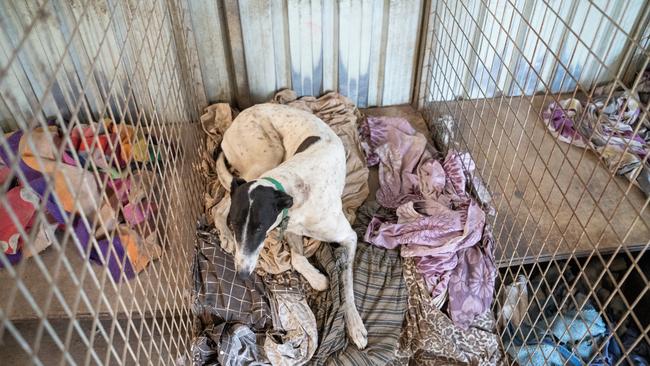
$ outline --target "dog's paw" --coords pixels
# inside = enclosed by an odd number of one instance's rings
[[[222,249],[228,253],[234,255],[235,251],[236,244],[234,240],[231,236],[224,233],[223,236],[220,232],[219,238],[220,236],[220,241]]]
[[[328,278],[324,275],[320,273],[317,272],[310,275],[307,279],[312,288],[320,292],[320,291],[324,291],[329,287],[329,283]]]
[[[345,320],[346,320],[346,324],[347,332],[350,337],[357,347],[361,350],[365,348],[367,344],[367,331],[359,314],[355,309],[349,309],[347,312]]]

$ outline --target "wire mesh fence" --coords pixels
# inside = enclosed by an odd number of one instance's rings
[[[503,349],[519,364],[638,364],[638,353],[649,344],[648,293],[648,259],[646,254],[649,242],[647,135],[648,25],[650,8],[646,2],[584,1],[480,1],[460,2],[441,0],[432,2],[424,60],[424,80],[419,102],[439,146],[469,151],[475,161],[477,177],[488,187],[483,198],[494,208],[492,219],[497,246],[495,255],[500,267],[494,310],[499,321]]]
[[[0,332],[2,364],[168,364],[186,356],[192,327],[189,306],[191,252],[206,183],[194,169],[203,153],[203,134],[195,121],[207,100],[200,85],[193,33],[187,2],[149,0],[141,2],[74,0],[54,0],[38,2],[8,1],[0,6],[0,180]],[[650,344],[648,273],[650,171],[648,167],[650,64],[650,4],[646,1],[537,1],[533,0],[469,1],[433,0],[426,4],[418,104],[440,148],[468,151],[476,166],[472,171],[475,195],[490,211],[499,269],[495,308],[502,345],[511,363],[532,364],[541,359],[548,364],[638,363],[640,349]]]
[[[3,341],[3,364],[127,364],[168,363],[186,352],[191,327],[187,300],[193,236],[204,183],[192,170],[203,138],[196,123],[199,111],[196,94],[188,83],[191,63],[183,49],[188,42],[184,4],[153,0],[141,2],[50,1],[38,2],[9,1],[0,6],[0,117],[4,134],[0,135],[0,237],[4,255],[0,255],[0,337]]]

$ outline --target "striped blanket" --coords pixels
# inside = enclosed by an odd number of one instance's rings
[[[358,350],[356,346],[347,340],[342,303],[343,295],[340,278],[345,260],[345,251],[341,248],[334,249],[330,246],[322,246],[314,256],[315,261],[321,265],[330,279],[330,289],[311,298],[310,305],[316,317],[319,334],[319,346],[310,363],[314,365],[382,365],[394,360],[406,309],[407,295],[405,283],[402,274],[402,260],[397,251],[383,249],[361,242],[359,242],[354,264],[354,290],[356,304],[368,332],[368,346],[363,350]]]

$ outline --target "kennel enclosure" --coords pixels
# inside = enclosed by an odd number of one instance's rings
[[[187,362],[192,325],[189,304],[190,270],[196,224],[201,214],[206,183],[199,173],[205,135],[198,122],[204,107],[219,100],[243,108],[268,100],[278,89],[291,88],[301,95],[317,95],[335,89],[363,108],[410,104],[428,123],[433,142],[471,153],[477,177],[484,183],[493,213],[490,218],[496,240],[495,255],[499,269],[493,311],[499,322],[509,285],[523,278],[540,278],[529,290],[531,310],[538,292],[583,286],[611,333],[608,337],[623,345],[624,362],[640,344],[649,344],[648,245],[650,238],[648,199],[636,177],[621,175],[622,158],[607,167],[603,149],[576,146],[577,134],[563,142],[544,119],[551,103],[574,98],[585,108],[600,98],[606,106],[616,100],[619,90],[629,96],[621,106],[638,105],[638,115],[630,129],[635,137],[646,132],[649,84],[643,77],[649,62],[650,6],[647,1],[441,0],[369,1],[364,0],[258,1],[111,1],[54,0],[34,2],[9,1],[0,6],[0,119],[4,134],[0,141],[4,161],[0,206],[17,232],[17,240],[0,255],[0,358],[37,364],[130,364]],[[117,236],[123,243],[140,238],[161,248],[142,253],[143,271],[110,264],[125,256],[113,243]],[[43,173],[45,182],[28,219],[15,209],[14,196],[31,192],[10,189],[33,186],[33,170]],[[17,259],[13,250],[31,243],[49,243],[47,250]],[[576,296],[545,298],[559,308],[585,305]],[[151,209],[142,221],[131,219],[133,199]],[[119,191],[120,181],[129,181],[125,199],[112,203],[107,190]],[[50,155],[33,154],[29,167],[22,166],[19,156],[52,145]],[[528,323],[548,327],[556,320],[542,312]],[[633,326],[639,334],[627,343],[616,331]],[[121,139],[104,141],[99,131],[114,131]],[[69,202],[66,212],[53,211],[51,203]],[[125,164],[125,145],[136,159],[137,164]],[[576,127],[585,124],[586,113],[574,119]],[[83,169],[66,174],[70,162]],[[629,141],[621,146],[625,154],[633,148]],[[79,232],[96,233],[84,241]],[[647,166],[647,155],[637,165]],[[503,340],[504,351],[513,341]]]

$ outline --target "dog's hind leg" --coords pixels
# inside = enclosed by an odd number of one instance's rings
[[[356,252],[357,240],[357,236],[341,210],[335,222],[335,226],[327,229],[325,236],[322,239],[326,241],[337,242],[346,248],[346,253],[347,257],[346,264],[342,278],[342,282],[344,295],[344,311],[347,330],[348,334],[359,349],[364,349],[367,344],[367,331],[359,314],[355,304],[353,274],[353,266]]]
[[[299,273],[305,277],[311,286],[313,288],[318,291],[323,291],[327,289],[329,285],[327,277],[320,273],[308,260],[304,255],[303,246],[303,241],[302,236],[290,233],[285,233],[286,238],[291,250],[291,264]]]
[[[353,265],[356,251],[357,241],[356,233],[350,227],[350,235],[339,243],[346,248],[347,256],[347,265],[343,277],[343,288],[345,299],[345,316],[347,332],[359,349],[364,349],[367,344],[367,331],[359,314],[355,304],[353,274]],[[349,225],[342,213],[341,215],[344,222]]]

